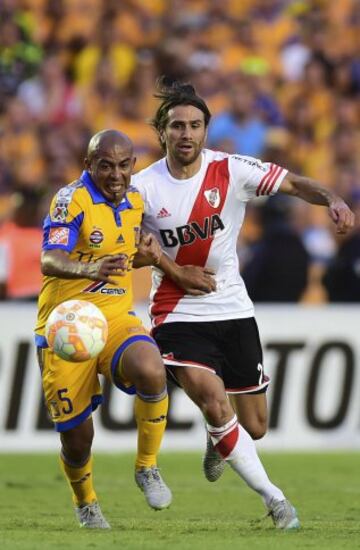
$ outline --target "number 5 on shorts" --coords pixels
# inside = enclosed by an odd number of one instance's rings
[[[67,387],[62,389],[58,390],[57,394],[58,394],[59,399],[64,403],[66,403],[66,407],[64,407],[62,408],[62,412],[65,414],[70,414],[73,410],[73,406],[71,401],[70,398],[67,397],[63,394],[66,394],[68,391]]]

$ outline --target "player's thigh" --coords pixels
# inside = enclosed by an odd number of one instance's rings
[[[234,413],[229,403],[222,378],[222,367],[224,360],[223,354],[216,341],[219,328],[218,323],[199,322],[189,323],[166,323],[155,331],[154,335],[160,349],[170,379],[184,389],[187,394],[200,409],[209,423],[218,426],[222,425],[232,418]]]
[[[87,361],[80,363],[72,363],[65,361],[56,355],[49,349],[46,348],[41,351],[42,361],[42,379],[45,401],[51,418],[55,425],[57,431],[62,432],[73,428],[81,424],[91,413],[102,400],[101,391],[96,369],[96,360]]]
[[[142,358],[147,355],[155,360],[159,361],[159,368],[163,368],[157,346],[155,342],[143,325],[141,321],[137,316],[130,314],[125,314],[109,321],[109,334],[106,346],[99,358],[99,372],[120,389],[128,393],[135,393],[134,384],[134,376],[130,376],[128,365],[136,361],[136,366],[140,369],[140,360],[135,358],[135,354],[129,354],[131,348],[137,343],[136,349],[140,352]],[[132,358],[133,362],[128,360],[124,362],[125,357]],[[147,344],[141,347],[140,344]]]
[[[260,393],[258,394],[241,394],[229,395],[230,402],[236,414],[240,424],[249,432],[253,439],[259,439],[266,434],[268,417],[267,406],[266,393]]]
[[[269,384],[269,377],[264,373],[262,348],[257,324],[255,318],[246,318],[223,322],[222,326],[223,350],[226,359],[223,371],[223,377],[225,386],[231,402],[240,422],[254,439],[259,439],[266,433],[267,425],[267,414],[266,391]]]
[[[154,341],[141,340],[131,343],[125,350],[121,358],[121,364],[120,375],[131,382],[136,385],[146,382],[150,379],[152,380],[157,379],[160,384],[164,387],[166,380],[164,365],[158,348]]]
[[[269,377],[265,374],[263,364],[263,354],[257,325],[254,318],[243,318],[219,323],[219,328],[222,340],[221,345],[224,357],[224,365],[222,371],[222,375],[227,392],[232,395],[237,394],[260,394],[266,391],[269,384]]]
[[[158,346],[168,373],[168,377],[178,385],[183,385],[177,378],[177,373],[185,372],[184,376],[194,380],[193,386],[197,380],[208,374],[214,376],[222,377],[222,372],[221,367],[223,363],[223,356],[219,348],[216,343],[216,327],[214,323],[189,322],[176,322],[174,323],[166,323],[158,327],[154,331],[154,337]]]
[[[210,422],[215,418],[222,423],[227,421],[234,415],[230,404],[227,398],[223,382],[220,377],[216,374],[201,368],[178,367],[174,367],[173,371],[178,382],[194,403],[199,406],[203,413]]]

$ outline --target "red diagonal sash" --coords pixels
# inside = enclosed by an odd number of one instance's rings
[[[212,215],[216,214],[220,215],[224,205],[228,189],[229,183],[228,158],[219,161],[215,161],[209,164],[207,171],[202,184],[195,201],[187,223],[196,222],[204,228],[205,218],[211,218]],[[164,276],[153,298],[153,303],[151,309],[151,314],[155,327],[164,321],[168,314],[172,312],[180,300],[184,295],[184,291],[178,287],[168,278]],[[205,239],[197,238],[191,243],[186,245],[180,246],[176,256],[175,261],[178,265],[190,265],[205,266],[214,237],[210,235]],[[210,191],[216,187],[220,195],[220,201],[217,207],[211,206],[205,195],[205,191]]]

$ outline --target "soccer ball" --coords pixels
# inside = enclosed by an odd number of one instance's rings
[[[81,300],[69,300],[58,305],[50,314],[45,327],[45,335],[50,349],[56,354],[63,359],[70,362],[83,362],[95,357],[102,351],[106,343],[108,332],[108,327],[106,319],[101,311],[93,304],[87,301]]]

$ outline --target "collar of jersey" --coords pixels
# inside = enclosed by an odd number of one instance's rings
[[[181,185],[185,185],[197,180],[199,176],[200,175],[201,175],[204,169],[205,165],[205,156],[204,149],[201,154],[201,165],[198,171],[198,172],[189,178],[185,179],[179,179],[174,177],[171,173],[168,166],[166,157],[163,157],[162,162],[164,163],[165,169],[168,175],[168,179],[174,184],[181,186]]]
[[[81,175],[80,179],[84,184],[88,191],[91,197],[94,204],[104,203],[111,207],[114,210],[118,211],[122,211],[126,209],[131,209],[132,206],[126,194],[125,195],[117,207],[112,203],[106,199],[96,186],[93,181],[88,171],[84,170]]]

